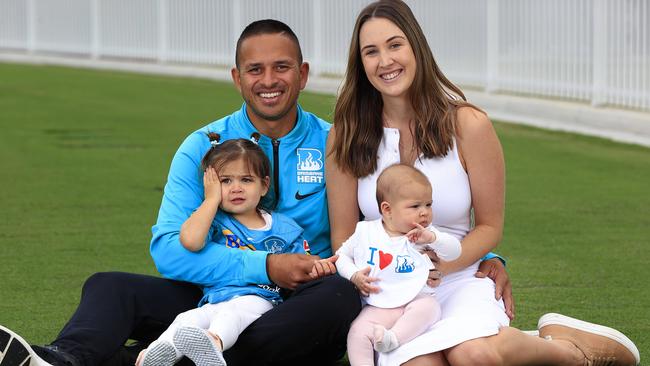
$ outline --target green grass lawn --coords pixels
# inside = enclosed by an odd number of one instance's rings
[[[229,83],[60,68],[0,64],[0,324],[19,331],[33,344],[51,341],[76,307],[84,280],[93,272],[113,270],[157,274],[148,251],[151,226],[155,221],[169,164],[178,145],[190,132],[242,106],[240,97]],[[615,326],[635,341],[644,357],[650,350],[650,269],[650,149],[608,142],[604,140],[501,123],[495,123],[507,159],[507,205],[505,235],[498,252],[506,256],[515,291],[517,318],[512,325],[532,330],[541,314],[553,311]],[[330,120],[334,97],[304,93],[301,102],[304,108]]]

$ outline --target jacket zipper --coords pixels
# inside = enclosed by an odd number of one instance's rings
[[[279,202],[280,189],[279,184],[279,147],[280,141],[272,138],[273,154],[273,181],[275,193],[275,204],[276,206]]]

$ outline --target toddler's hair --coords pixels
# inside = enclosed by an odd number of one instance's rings
[[[431,184],[426,175],[414,167],[406,164],[399,163],[390,166],[380,173],[379,177],[377,178],[376,199],[381,213],[381,203],[391,197],[398,193],[402,194],[402,188],[408,183],[415,182],[420,184],[425,187],[431,187]]]
[[[251,140],[241,138],[237,139],[232,139],[219,143],[220,135],[211,131],[207,135],[212,145],[201,161],[201,171],[204,172],[209,167],[213,167],[218,175],[221,169],[228,163],[242,159],[249,169],[251,174],[263,179],[269,177],[269,191],[260,201],[257,207],[269,211],[273,208],[274,204],[270,190],[271,186],[272,188],[270,163],[268,158],[259,145]]]

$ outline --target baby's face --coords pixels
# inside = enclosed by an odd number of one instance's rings
[[[433,215],[432,210],[432,192],[430,187],[424,187],[421,185],[411,185],[408,190],[404,189],[401,191],[407,191],[398,197],[390,201],[390,212],[384,212],[383,217],[384,221],[388,226],[389,230],[404,234],[416,227],[416,223],[424,227],[426,227],[431,224]]]

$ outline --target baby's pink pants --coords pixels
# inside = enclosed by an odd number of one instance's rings
[[[359,366],[374,365],[373,330],[375,323],[393,331],[401,346],[424,332],[427,328],[440,319],[441,312],[439,304],[432,295],[418,295],[414,300],[400,307],[394,308],[379,308],[367,304],[352,324],[347,338],[348,358],[352,366]]]

